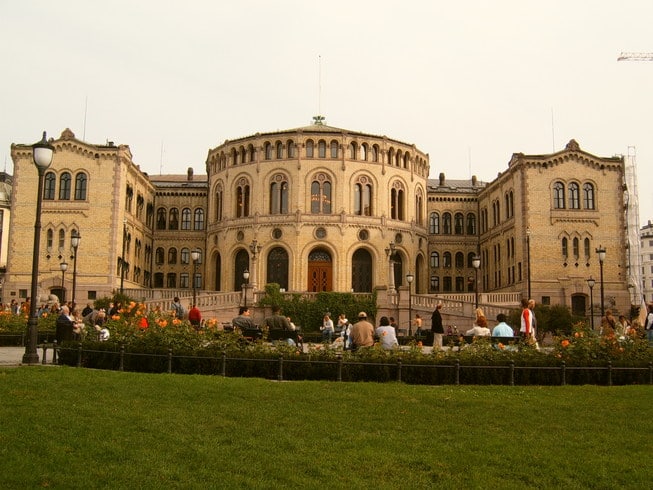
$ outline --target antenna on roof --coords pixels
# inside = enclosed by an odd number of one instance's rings
[[[321,115],[321,77],[322,79],[321,70],[321,55],[318,55],[318,115],[313,117],[313,125],[323,125],[323,121],[326,119]]]
[[[86,130],[87,114],[88,100],[88,96],[86,96],[85,101],[84,119],[83,126],[83,132],[82,141],[86,141],[85,134]]]

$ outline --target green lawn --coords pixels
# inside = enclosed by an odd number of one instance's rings
[[[0,368],[0,488],[373,488],[650,488],[652,479],[653,386],[600,387],[414,386],[393,383],[275,382],[266,380],[101,371],[59,367]]]

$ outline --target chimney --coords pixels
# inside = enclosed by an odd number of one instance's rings
[[[192,167],[188,167],[187,172],[187,179],[188,181],[192,181],[193,179],[193,169]]]
[[[472,185],[474,188],[477,184],[477,176],[473,175],[472,178]]]
[[[439,176],[439,185],[442,186],[444,185],[445,181],[445,175],[444,173],[440,173]]]

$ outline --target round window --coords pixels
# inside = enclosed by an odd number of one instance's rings
[[[315,237],[319,239],[323,239],[325,238],[327,233],[325,228],[320,227],[315,230]]]

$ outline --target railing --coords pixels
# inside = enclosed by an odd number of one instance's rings
[[[462,365],[458,359],[452,364],[404,364],[400,358],[393,362],[379,363],[345,359],[341,353],[336,354],[336,360],[309,360],[294,358],[286,359],[282,354],[275,358],[265,358],[229,357],[224,350],[219,356],[199,356],[175,355],[171,347],[165,354],[126,353],[125,346],[121,345],[119,351],[83,349],[83,344],[79,343],[77,348],[57,346],[56,341],[52,344],[39,345],[43,350],[42,363],[46,365],[47,349],[52,347],[53,355],[52,364],[56,363],[61,351],[76,352],[76,367],[82,367],[84,363],[84,354],[95,353],[105,356],[110,355],[118,356],[118,371],[124,371],[125,357],[146,357],[165,360],[166,372],[170,374],[174,372],[173,366],[176,359],[183,360],[210,361],[214,365],[219,366],[218,372],[211,372],[226,377],[229,363],[238,364],[245,362],[267,364],[276,364],[275,377],[280,381],[284,380],[284,366],[288,364],[303,364],[309,366],[319,365],[333,367],[331,378],[319,378],[329,380],[342,381],[345,370],[350,367],[363,366],[373,366],[394,369],[394,375],[387,380],[403,381],[403,371],[407,369],[438,370],[450,371],[453,376],[453,383],[440,383],[461,385],[461,375],[468,370],[492,370],[504,372],[504,383],[514,387],[516,383],[516,373],[520,371],[552,371],[557,373],[560,385],[566,385],[569,371],[592,371],[604,374],[604,385],[612,386],[614,372],[641,372],[648,373],[647,385],[653,384],[653,362],[649,362],[647,367],[616,367],[609,361],[603,366],[569,366],[563,361],[557,366],[516,366],[513,360],[506,365]]]

